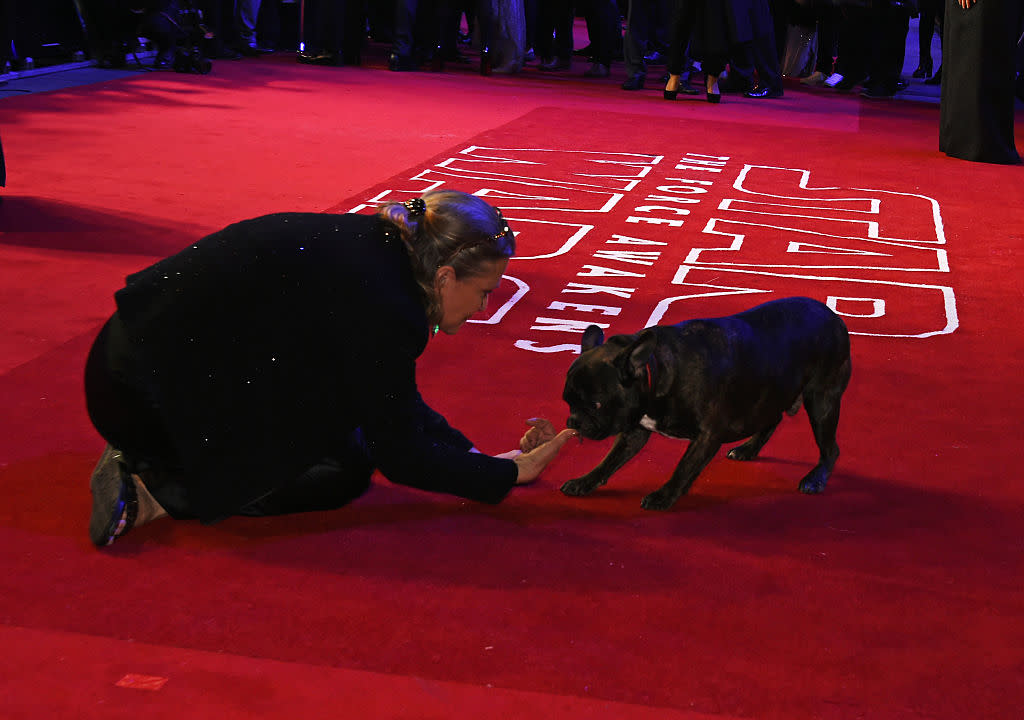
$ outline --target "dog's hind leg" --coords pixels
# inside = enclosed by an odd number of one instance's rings
[[[730,450],[726,456],[730,459],[741,461],[748,461],[754,459],[773,434],[780,423],[782,419],[781,413],[778,419],[771,425],[752,436],[742,444]]]
[[[671,507],[681,495],[686,493],[696,478],[712,459],[721,447],[721,443],[714,437],[709,434],[704,433],[690,442],[680,462],[677,466],[670,480],[658,490],[646,496],[642,502],[643,509],[665,510]]]
[[[822,492],[838,459],[840,453],[836,437],[840,409],[842,390],[837,391],[805,393],[805,405],[815,439],[820,452],[818,464],[800,481],[799,490],[804,493],[813,494]]]
[[[799,490],[804,493],[813,494],[822,492],[838,459],[840,453],[836,437],[842,396],[845,391],[851,376],[852,366],[847,345],[845,358],[824,378],[804,389],[804,406],[807,412],[815,439],[820,452],[819,463],[800,481]]]

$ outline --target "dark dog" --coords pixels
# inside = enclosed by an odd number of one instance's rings
[[[602,330],[593,324],[583,333],[582,353],[568,371],[563,397],[571,409],[567,424],[585,438],[599,440],[617,434],[613,448],[600,464],[584,476],[564,483],[561,490],[568,495],[586,495],[604,483],[645,445],[652,432],[691,441],[668,483],[642,500],[644,509],[668,509],[690,486],[724,443],[748,439],[727,454],[733,460],[749,460],[755,457],[781,421],[784,411],[794,415],[804,404],[820,453],[819,462],[798,484],[803,493],[821,493],[839,456],[836,434],[841,398],[852,373],[848,332],[841,319],[821,302],[806,298],[788,298],[766,303],[733,316],[687,321],[674,326],[653,326],[633,335],[615,335],[605,344]]]

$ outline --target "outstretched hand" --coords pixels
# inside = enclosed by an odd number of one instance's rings
[[[520,440],[520,448],[523,453],[528,452],[555,438],[557,433],[552,423],[546,419],[540,418],[531,418],[525,422],[530,427]]]
[[[521,440],[520,445],[523,452],[514,458],[518,468],[517,486],[535,481],[546,465],[555,458],[567,441],[576,436],[576,430],[566,429],[556,433],[553,425],[548,420],[535,418],[526,422],[531,426]]]

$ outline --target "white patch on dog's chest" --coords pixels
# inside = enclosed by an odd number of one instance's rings
[[[670,435],[658,429],[656,420],[645,414],[641,419],[639,424],[644,428],[653,432],[675,439],[680,439],[675,436]]]

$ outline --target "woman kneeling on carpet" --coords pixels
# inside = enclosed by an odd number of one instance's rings
[[[133,527],[165,515],[211,523],[233,515],[258,516],[338,508],[366,492],[375,467],[393,482],[489,503],[499,503],[514,485],[532,482],[574,432],[558,432],[546,421],[532,421],[517,450],[494,457],[477,452],[470,441],[424,403],[416,387],[415,364],[433,332],[455,333],[472,314],[485,308],[514,251],[515,240],[500,212],[476,196],[442,189],[405,203],[385,203],[374,216],[301,213],[276,214],[236,223],[131,276],[115,296],[117,310],[96,338],[85,367],[87,406],[93,424],[108,443],[93,473],[90,538],[98,546],[108,545]]]

